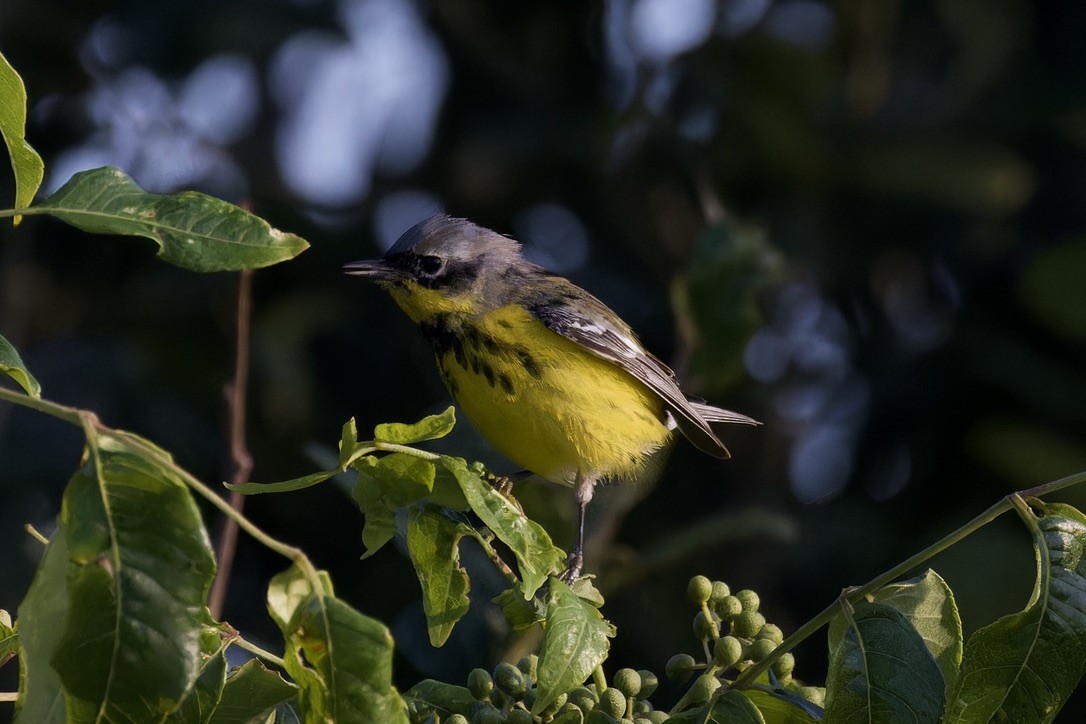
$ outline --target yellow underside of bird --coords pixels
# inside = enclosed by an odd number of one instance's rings
[[[477,316],[452,314],[444,318],[447,336],[446,348],[438,352],[438,363],[448,388],[468,418],[498,451],[518,465],[554,482],[573,485],[578,475],[589,480],[634,478],[641,472],[652,453],[667,443],[670,437],[663,404],[659,397],[632,375],[546,327],[521,306],[507,305]]]

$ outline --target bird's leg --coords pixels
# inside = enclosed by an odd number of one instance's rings
[[[587,477],[578,471],[575,487],[575,494],[578,504],[578,529],[576,543],[574,549],[567,559],[567,568],[561,577],[564,582],[571,584],[579,578],[583,568],[584,558],[583,552],[585,519],[587,506],[593,495],[595,479]]]

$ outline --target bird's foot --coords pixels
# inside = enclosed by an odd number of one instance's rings
[[[579,549],[569,555],[566,562],[566,569],[560,576],[560,580],[569,585],[571,585],[580,578],[583,567],[583,554]]]

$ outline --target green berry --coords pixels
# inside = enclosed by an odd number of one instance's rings
[[[527,677],[529,681],[534,682],[537,674],[538,660],[538,655],[532,654],[522,658],[517,664],[517,668]]]
[[[517,667],[510,663],[504,662],[499,664],[495,669],[493,675],[494,682],[498,689],[507,694],[515,700],[520,699],[524,695],[528,688],[527,682],[525,677]]]
[[[735,595],[741,602],[744,611],[756,611],[759,609],[760,599],[757,593],[749,589],[745,589],[737,592]]]
[[[651,697],[658,687],[659,682],[658,678],[653,672],[646,670],[639,670],[638,673],[641,679],[640,698],[645,699]]]
[[[623,717],[626,711],[627,703],[626,697],[619,689],[612,687],[608,687],[602,694],[597,708],[604,713],[617,719]]]
[[[458,713],[454,713],[444,720],[445,724],[469,724],[469,720],[463,715]]]
[[[825,702],[825,689],[821,687],[808,686],[806,687],[801,687],[797,692],[801,697],[819,706],[824,706]]]
[[[747,651],[747,657],[755,662],[760,661],[770,654],[776,648],[776,644],[772,641],[768,639],[756,639],[750,646]]]
[[[699,611],[694,618],[693,625],[693,630],[695,635],[699,641],[706,641],[714,637],[714,627],[719,631],[719,622],[715,613],[711,613],[712,617],[712,625],[703,611]]]
[[[627,697],[636,697],[641,689],[641,678],[637,671],[630,668],[624,668],[616,672],[613,678],[613,687],[618,689],[624,693]]]
[[[789,652],[784,654],[773,663],[772,667],[775,674],[781,679],[786,679],[791,676],[795,665],[795,659],[793,653]]]
[[[662,724],[667,721],[670,717],[666,711],[661,710],[657,710],[648,714],[646,718],[652,724]]]
[[[715,691],[720,687],[721,683],[715,676],[705,673],[698,677],[693,684],[687,694],[688,699],[693,705],[698,706],[707,703]]]
[[[665,673],[668,679],[680,682],[685,681],[691,674],[695,665],[695,661],[693,657],[687,654],[678,654],[670,658],[665,667]]]
[[[710,601],[715,603],[730,595],[730,589],[728,585],[721,581],[712,581],[712,589],[710,597]]]
[[[473,698],[480,701],[488,698],[493,688],[493,681],[489,672],[480,668],[475,668],[469,674],[467,680],[467,687]]]
[[[742,613],[743,609],[742,603],[736,596],[728,595],[718,600],[714,606],[714,610],[723,618],[730,619]]]
[[[654,710],[651,703],[643,699],[639,699],[634,702],[633,711],[635,717],[641,717]]]
[[[598,702],[598,698],[593,690],[583,686],[573,689],[569,694],[569,702],[586,714],[590,711],[595,708]]]
[[[713,663],[725,669],[732,667],[741,659],[743,651],[743,646],[741,642],[733,636],[728,635],[722,637],[715,642],[713,653]]]
[[[734,619],[732,623],[732,634],[741,638],[751,638],[764,626],[765,622],[764,616],[758,612],[744,609],[743,613]]]
[[[533,718],[531,712],[526,709],[518,708],[513,708],[508,713],[505,720],[506,724],[532,724]]]
[[[712,595],[713,589],[713,583],[706,576],[700,575],[696,575],[690,579],[687,589],[687,595],[690,601],[699,605],[708,601]]]
[[[779,626],[767,622],[756,634],[756,638],[764,639],[768,639],[779,645],[784,639],[783,633]]]
[[[500,711],[492,707],[487,708],[481,708],[474,713],[471,719],[471,724],[504,724],[504,716]]]

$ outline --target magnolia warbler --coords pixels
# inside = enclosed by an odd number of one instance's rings
[[[408,229],[381,259],[347,263],[345,273],[371,278],[388,291],[432,345],[444,383],[472,423],[504,456],[540,477],[574,487],[578,508],[578,536],[564,578],[577,579],[583,565],[584,515],[597,481],[634,478],[677,427],[698,449],[722,459],[730,455],[712,427],[718,423],[760,424],[747,416],[688,399],[676,383],[674,374],[663,362],[644,349],[629,326],[613,311],[580,287],[523,259],[518,242],[464,219],[436,215]]]

